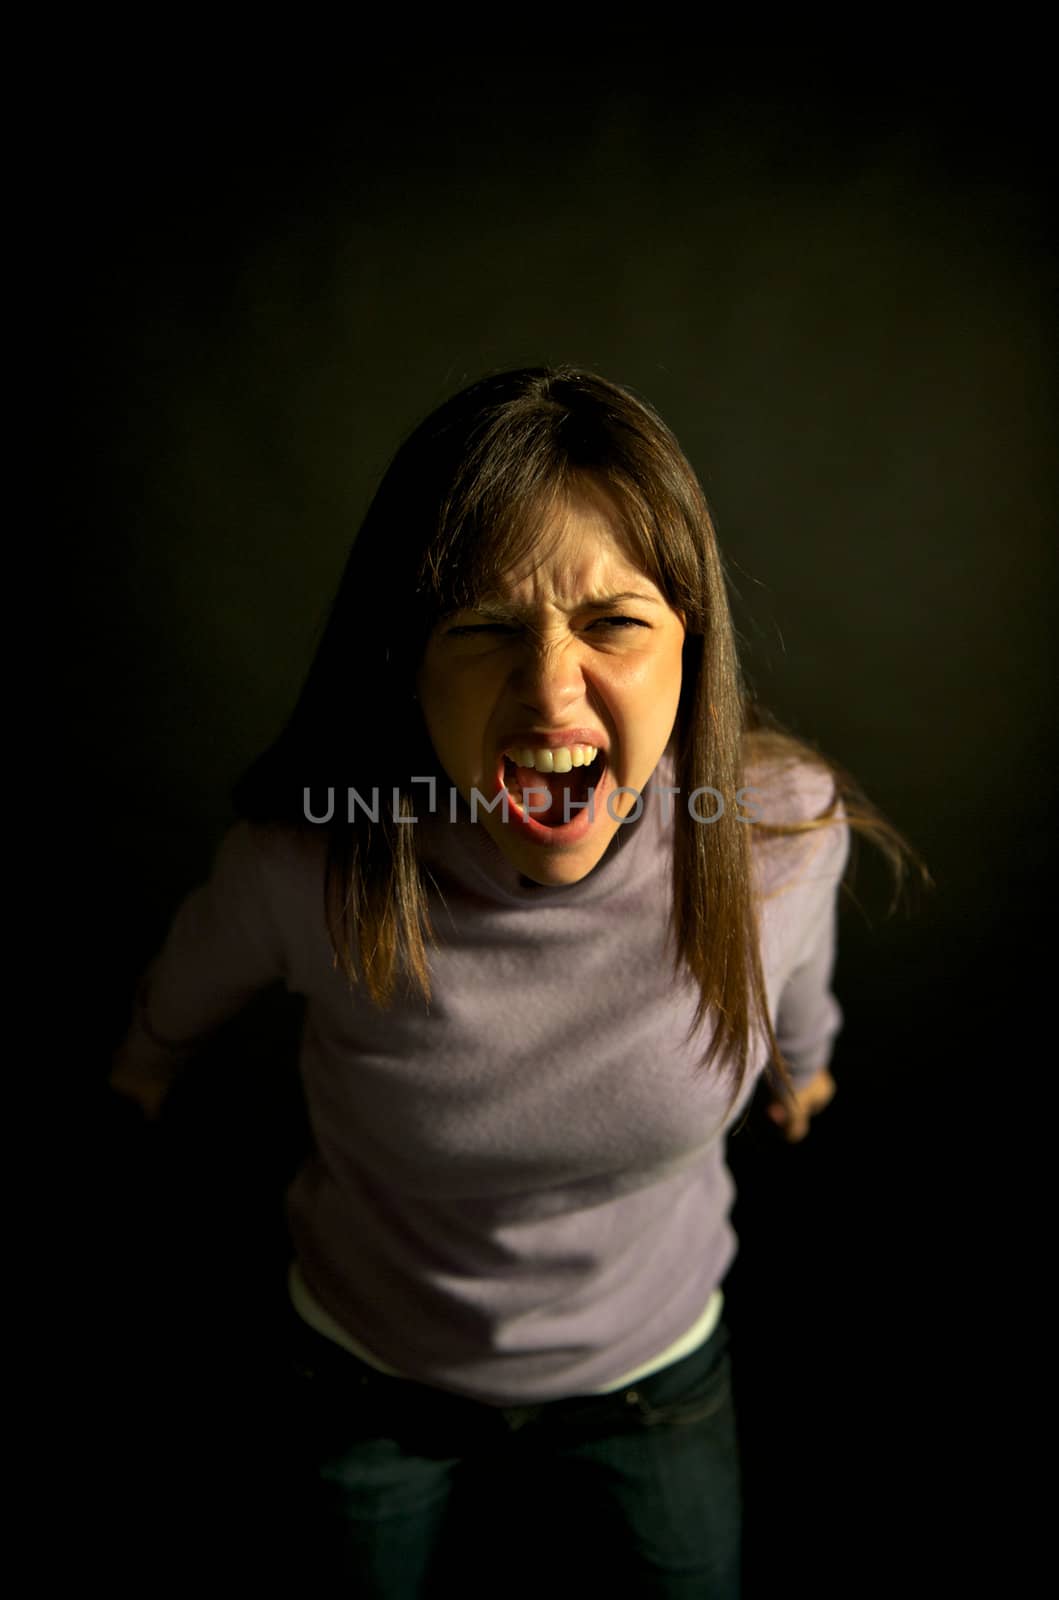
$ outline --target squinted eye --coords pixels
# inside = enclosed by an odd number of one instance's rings
[[[516,636],[521,630],[516,623],[489,621],[471,624],[456,624],[448,626],[445,631],[447,638],[470,638],[485,636],[503,638]],[[649,628],[650,624],[641,619],[622,615],[595,618],[584,625],[584,633],[599,634],[608,631],[621,632],[639,628]]]

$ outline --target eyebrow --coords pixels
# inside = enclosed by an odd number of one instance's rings
[[[664,603],[660,598],[636,591],[628,591],[612,595],[583,600],[568,608],[560,608],[568,611],[585,610],[610,610],[623,603],[632,600],[656,606]],[[509,605],[496,600],[483,599],[480,603],[473,603],[464,608],[490,620],[501,621],[517,620],[530,614],[528,609]]]

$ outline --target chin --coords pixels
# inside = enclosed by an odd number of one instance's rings
[[[497,841],[506,859],[525,877],[543,886],[560,887],[570,886],[582,880],[600,863],[617,829],[606,837],[593,840],[589,848],[571,849],[531,847],[520,844],[512,848],[512,841],[501,837]]]

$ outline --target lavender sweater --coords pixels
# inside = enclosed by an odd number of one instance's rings
[[[299,1063],[316,1147],[287,1192],[298,1282],[350,1345],[409,1378],[497,1405],[531,1403],[611,1388],[625,1375],[650,1369],[704,1326],[736,1247],[728,1216],[734,1191],[725,1162],[725,1132],[743,1111],[768,1054],[759,1037],[745,1089],[731,1114],[716,1067],[705,1076],[697,1066],[709,1032],[685,1042],[696,999],[691,980],[675,981],[665,944],[673,837],[658,784],[672,781],[667,757],[645,790],[642,816],[620,830],[602,861],[581,883],[561,888],[526,885],[462,804],[453,825],[446,804],[417,824],[432,876],[431,917],[441,947],[431,955],[433,999],[404,999],[380,1013],[335,970],[323,913],[324,835],[240,822],[220,842],[209,881],[185,899],[146,978],[127,1044],[149,1066],[160,1054],[157,1038],[193,1045],[276,979],[308,1001]],[[845,822],[792,840],[766,841],[751,828],[762,911],[763,960],[774,1027],[799,1083],[826,1066],[843,1017],[831,990],[837,891],[849,850]],[[831,778],[806,765],[779,781],[751,774],[764,821],[818,815],[832,798]]]

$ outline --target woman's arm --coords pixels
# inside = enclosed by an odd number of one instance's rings
[[[789,1098],[773,1097],[768,1107],[768,1116],[781,1127],[788,1142],[799,1142],[809,1131],[810,1118],[829,1104],[837,1089],[829,1069],[834,1043],[843,1025],[843,1011],[831,988],[837,949],[838,895],[850,849],[850,829],[840,822],[824,834],[823,861],[814,864],[813,878],[802,888],[807,900],[807,931],[802,953],[781,992],[776,1015],[776,1040],[790,1065],[793,1094]]]
[[[216,851],[209,880],[188,895],[177,910],[164,944],[140,980],[130,1027],[114,1054],[108,1082],[113,1090],[135,1101],[150,1120],[156,1118],[173,1083],[200,1046],[259,991],[285,975],[286,965],[282,940],[263,865],[259,832],[253,825],[240,821],[227,832]]]

